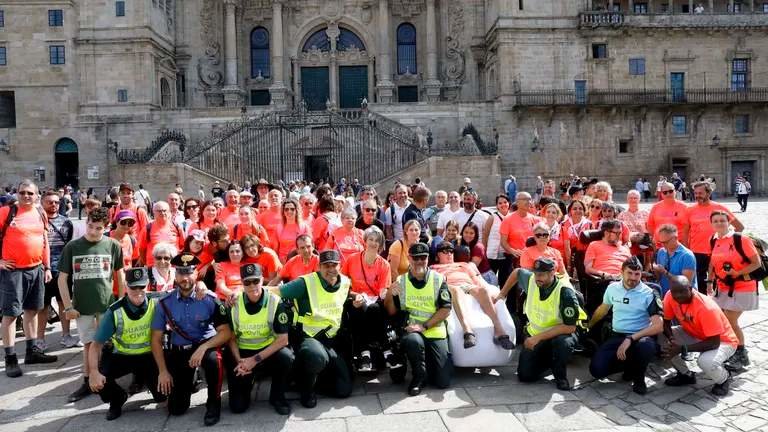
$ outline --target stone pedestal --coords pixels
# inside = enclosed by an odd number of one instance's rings
[[[273,84],[269,89],[271,100],[271,104],[277,108],[281,110],[287,109],[289,104],[289,89],[281,84]]]
[[[394,97],[394,93],[395,85],[390,81],[385,81],[383,80],[378,82],[376,86],[377,98],[377,103],[390,104],[395,102]]]
[[[427,102],[434,103],[440,101],[441,90],[442,86],[441,82],[438,80],[427,80],[424,85],[424,88]]]
[[[223,96],[224,106],[229,107],[240,107],[244,105],[244,98],[245,94],[241,88],[237,86],[227,86],[222,89]]]

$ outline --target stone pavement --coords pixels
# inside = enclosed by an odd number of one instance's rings
[[[163,408],[152,402],[148,392],[134,395],[128,402],[120,419],[109,423],[104,420],[106,407],[96,395],[73,404],[66,402],[66,396],[80,384],[81,358],[79,349],[58,349],[58,325],[47,338],[52,351],[61,357],[55,365],[24,366],[25,376],[12,380],[0,375],[0,431],[162,431],[208,430],[311,431],[370,431],[383,432],[481,431],[486,432],[527,430],[532,432],[669,430],[695,432],[768,430],[768,409],[761,405],[768,395],[768,376],[760,373],[768,364],[768,299],[763,293],[761,310],[747,313],[742,319],[753,366],[735,377],[729,396],[716,398],[707,393],[712,383],[700,377],[696,386],[678,388],[666,387],[662,381],[672,372],[659,363],[652,365],[648,378],[649,394],[638,396],[617,375],[603,381],[594,381],[588,373],[588,358],[575,357],[569,369],[569,375],[576,385],[574,391],[558,392],[548,378],[537,384],[518,384],[515,374],[516,360],[506,367],[479,369],[457,368],[453,388],[446,390],[429,389],[419,397],[407,397],[404,386],[392,385],[386,373],[364,379],[358,377],[354,395],[344,400],[321,398],[315,409],[304,409],[293,399],[293,414],[289,417],[277,416],[267,402],[268,382],[261,383],[255,391],[258,400],[246,414],[234,415],[224,407],[220,424],[208,429],[202,425],[205,391],[193,395],[193,408],[183,417],[169,417]],[[750,231],[768,239],[768,202],[754,202],[746,215],[738,214]],[[16,346],[23,353],[23,340]]]

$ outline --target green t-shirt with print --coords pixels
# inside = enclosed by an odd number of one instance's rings
[[[97,242],[88,241],[84,236],[70,242],[64,247],[59,263],[59,272],[72,275],[73,285],[73,307],[82,315],[91,315],[104,313],[109,305],[114,301],[112,288],[114,272],[122,268],[123,260],[121,246],[113,239],[106,237]]]

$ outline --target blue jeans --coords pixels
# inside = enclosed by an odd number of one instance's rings
[[[590,373],[597,379],[603,378],[614,373],[622,371],[634,381],[643,380],[648,365],[658,353],[659,348],[655,337],[644,337],[632,344],[626,353],[626,360],[622,361],[618,359],[616,354],[619,347],[628,335],[615,333],[598,348],[591,361],[590,366]]]

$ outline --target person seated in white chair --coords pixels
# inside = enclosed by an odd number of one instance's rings
[[[507,335],[497,315],[491,296],[486,288],[486,283],[475,264],[471,262],[454,262],[454,246],[449,242],[442,242],[437,248],[438,264],[432,265],[431,269],[444,276],[452,297],[453,308],[464,332],[464,349],[473,348],[477,343],[477,338],[462,311],[462,300],[468,294],[476,299],[485,313],[490,317],[494,327],[494,334],[493,343],[507,350],[512,350],[515,346],[509,335]]]

